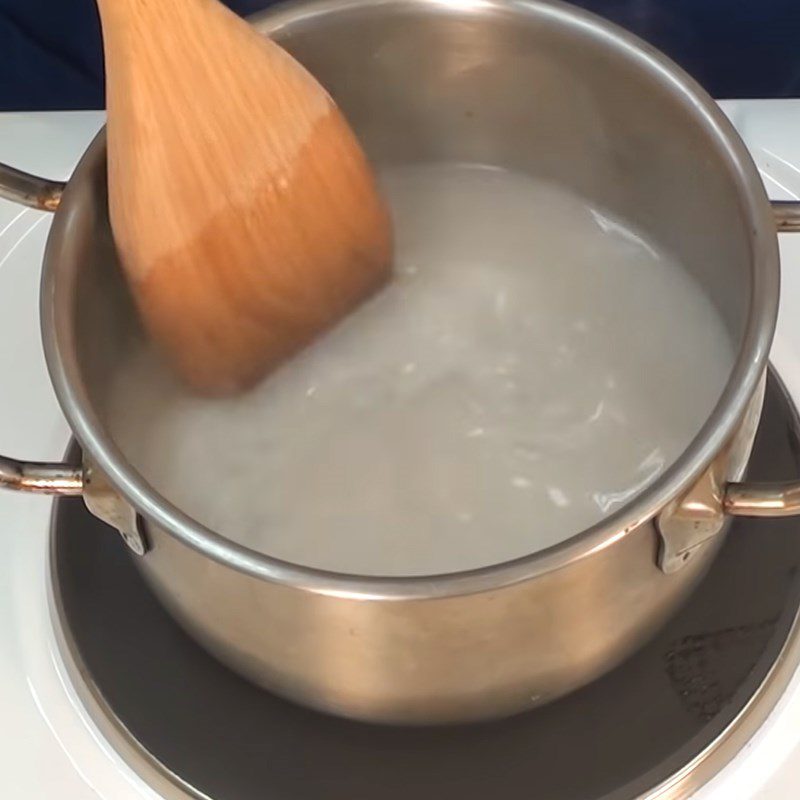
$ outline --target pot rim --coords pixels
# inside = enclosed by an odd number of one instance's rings
[[[779,259],[773,215],[757,169],[731,122],[698,84],[662,53],[628,32],[586,11],[550,0],[294,0],[257,15],[251,21],[268,33],[347,9],[404,5],[436,13],[478,13],[488,8],[508,13],[526,13],[549,19],[619,50],[639,69],[651,73],[711,133],[735,183],[742,214],[748,223],[751,252],[751,300],[743,339],[734,366],[719,401],[701,429],[683,453],[655,482],[616,512],[558,544],[506,562],[467,571],[426,576],[384,577],[331,572],[287,562],[235,543],[194,520],[160,496],[123,457],[93,412],[81,380],[69,308],[77,265],[70,270],[58,263],[70,239],[75,209],[71,199],[105,158],[105,131],[101,131],[88,148],[67,187],[50,232],[45,253],[41,293],[42,333],[47,364],[57,397],[77,439],[118,491],[146,518],[184,544],[214,560],[253,577],[309,591],[356,600],[426,600],[489,591],[556,571],[613,545],[652,518],[672,500],[686,493],[732,436],[766,368],[777,317],[779,293]]]

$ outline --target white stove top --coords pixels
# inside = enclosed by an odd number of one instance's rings
[[[0,540],[4,554],[0,561],[0,706],[5,737],[0,752],[0,793],[9,800],[43,798],[66,800],[127,800],[158,797],[128,767],[101,736],[81,706],[66,676],[55,643],[47,605],[47,548],[51,502],[45,498],[7,493],[0,493]],[[0,410],[0,452],[28,459],[58,459],[69,439],[69,430],[59,410],[46,373],[39,337],[38,286],[41,260],[50,216],[0,200]],[[773,713],[743,751],[709,784],[696,795],[697,800],[794,800],[800,787],[800,670]],[[0,114],[0,161],[47,177],[65,179],[104,118],[100,112],[27,114]],[[729,101],[722,104],[748,144],[762,172],[770,196],[777,199],[800,199],[800,101]],[[800,404],[800,235],[781,237],[783,283],[779,324],[772,359],[795,400]]]

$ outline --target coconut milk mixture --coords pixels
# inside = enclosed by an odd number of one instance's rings
[[[109,421],[120,448],[158,491],[194,518],[241,544],[289,561],[337,571],[383,575],[431,574],[485,566],[527,554],[564,540],[609,514],[641,491],[680,454],[700,428],[719,396],[733,362],[732,347],[720,317],[693,278],[665,253],[631,228],[562,188],[505,171],[464,165],[401,167],[382,176],[394,213],[397,243],[395,282],[247,396],[221,401],[189,397],[146,348],[133,353],[112,390]]]

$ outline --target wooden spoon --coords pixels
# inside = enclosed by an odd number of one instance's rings
[[[215,0],[98,0],[104,36],[107,89],[108,178],[110,219],[119,254],[144,324],[188,384],[206,394],[223,394],[248,387],[363,300],[389,276],[391,256],[391,226],[369,165],[348,125],[328,94],[297,61]]]

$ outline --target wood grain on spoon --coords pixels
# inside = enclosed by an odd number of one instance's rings
[[[326,92],[298,62],[215,0],[99,0],[104,37],[107,81],[109,211],[118,251],[144,324],[191,387],[208,394],[221,394],[246,388],[377,289],[390,274],[391,228],[369,165],[347,123]]]

